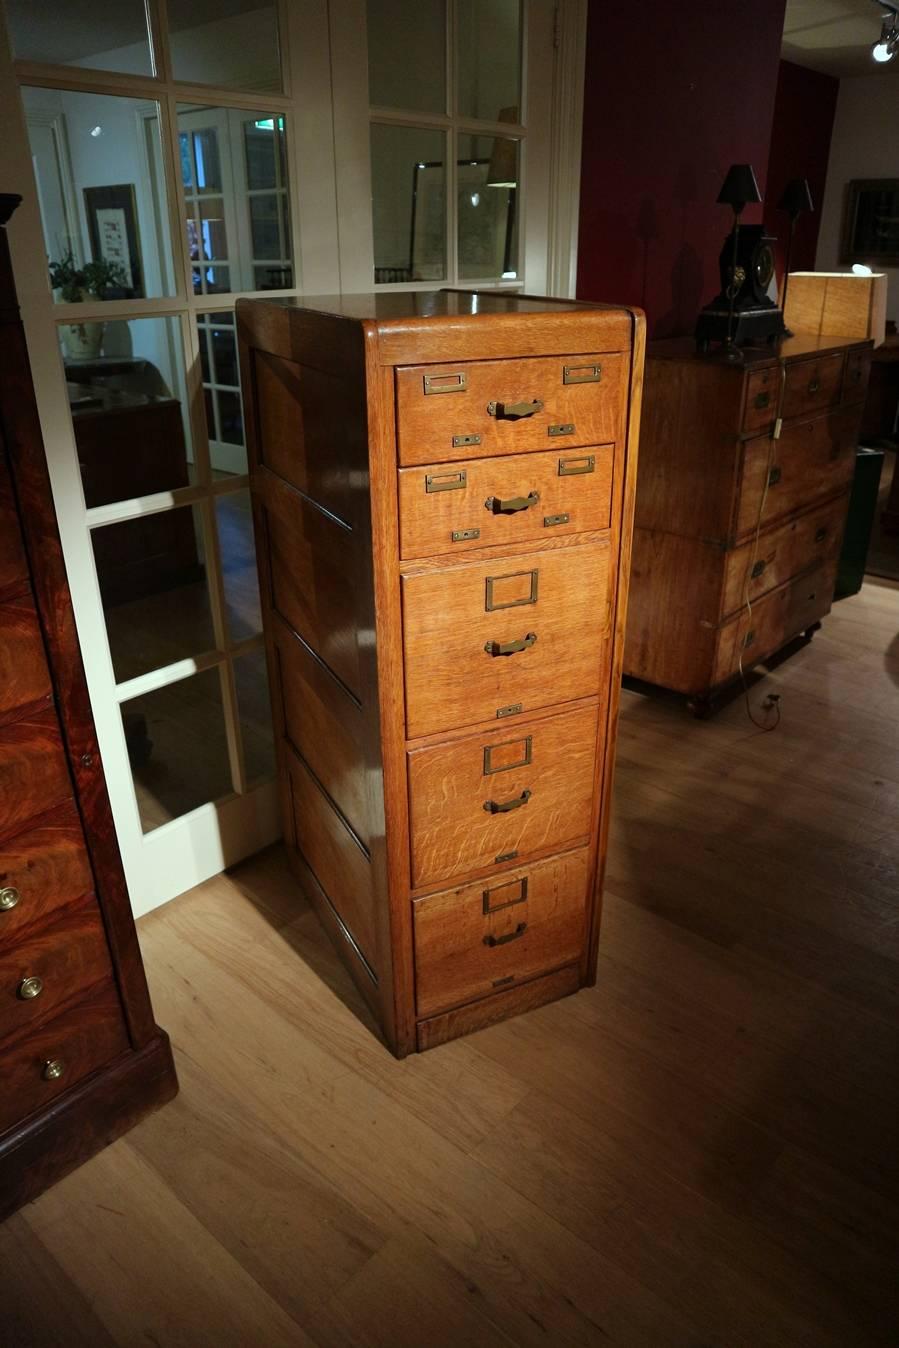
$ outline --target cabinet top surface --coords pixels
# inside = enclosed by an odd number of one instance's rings
[[[239,302],[241,306],[262,304],[322,314],[354,321],[370,321],[380,325],[428,318],[439,319],[508,314],[515,315],[531,314],[552,315],[580,314],[597,315],[622,312],[624,307],[498,291],[447,290],[436,291],[373,292],[323,296],[260,297]]]
[[[843,336],[831,336],[807,333],[798,333],[769,346],[741,348],[743,360],[732,364],[717,358],[714,353],[702,354],[697,351],[694,339],[688,336],[654,340],[647,344],[647,358],[681,361],[743,372],[775,363],[779,360],[793,361],[843,350],[849,347],[867,347],[872,345],[872,339]]]

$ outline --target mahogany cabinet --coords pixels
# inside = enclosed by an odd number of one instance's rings
[[[698,354],[691,339],[665,339],[648,346],[624,671],[627,675],[688,694],[697,712],[707,711],[715,694],[740,675],[816,625],[831,607],[871,361],[871,341],[796,334],[773,349],[745,349],[742,362],[731,364]]]
[[[0,1220],[133,1125],[143,1114],[175,1095],[177,1086],[168,1038],[154,1023],[104,781],[72,613],[4,229],[0,229]],[[20,198],[0,195],[0,223],[5,225]]]
[[[294,870],[399,1057],[574,991],[595,979],[600,892],[620,679],[644,338],[643,318],[636,311],[501,294],[446,291],[300,300],[240,300],[237,316],[268,663],[275,717],[284,828]]]

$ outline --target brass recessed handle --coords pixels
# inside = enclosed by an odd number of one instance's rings
[[[771,487],[776,485],[781,481],[782,471],[779,466],[773,466],[768,475],[768,486]]]
[[[521,401],[509,403],[497,401],[490,401],[487,406],[487,413],[499,420],[516,420],[530,417],[543,410],[544,404],[539,398],[531,401]]]
[[[816,379],[809,382],[808,389],[808,393],[812,395],[816,394],[820,388],[820,382]]]
[[[0,911],[8,911],[16,907],[20,901],[21,896],[18,890],[13,887],[4,887],[0,889]]]
[[[766,408],[770,405],[770,392],[761,392],[754,398],[754,407],[758,410],[762,410]]]
[[[527,922],[522,920],[513,931],[501,936],[496,936],[489,934],[483,938],[483,943],[490,947],[494,947],[506,944],[521,937],[527,929]]]
[[[532,794],[530,788],[525,788],[521,795],[510,800],[502,802],[488,800],[484,802],[483,809],[490,814],[508,813],[527,804]]]
[[[46,1081],[53,1081],[58,1080],[64,1075],[65,1069],[65,1065],[63,1061],[59,1059],[52,1059],[44,1062],[41,1072],[42,1078]]]
[[[824,526],[817,529],[815,536],[815,543],[821,543],[826,539],[828,531]]]
[[[17,990],[17,996],[23,1000],[32,1000],[38,997],[42,993],[44,986],[42,979],[37,976],[29,976],[22,979],[18,985]]]
[[[499,656],[506,656],[520,652],[532,646],[537,641],[537,634],[532,632],[527,634],[522,638],[510,642],[504,643],[493,640],[486,642],[484,648],[485,652],[492,657]]]
[[[485,508],[493,514],[512,514],[524,511],[539,503],[540,497],[538,492],[532,490],[526,497],[502,498],[491,496],[486,499]]]
[[[763,574],[766,567],[766,561],[760,558],[754,565],[751,572],[751,578],[756,579]]]

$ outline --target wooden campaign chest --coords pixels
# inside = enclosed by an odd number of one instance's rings
[[[620,676],[644,334],[642,316],[633,311],[504,294],[447,292],[238,302],[237,313],[269,671],[275,713],[284,827],[295,870],[399,1057],[574,991],[595,978],[599,904]]]

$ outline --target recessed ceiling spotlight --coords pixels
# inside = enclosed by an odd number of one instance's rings
[[[96,125],[90,130],[90,134],[92,138],[98,138],[102,133],[102,128],[100,125]]]

